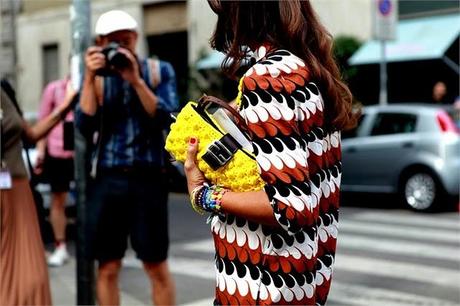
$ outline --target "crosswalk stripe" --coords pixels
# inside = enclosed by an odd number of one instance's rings
[[[375,275],[387,277],[393,277],[404,280],[425,282],[430,284],[447,286],[448,287],[458,286],[460,273],[445,269],[431,268],[420,265],[404,264],[381,260],[376,260],[353,256],[338,255],[336,270],[345,272],[349,270],[355,273],[369,273]],[[414,305],[456,305],[450,302],[412,294],[380,288],[372,288],[359,285],[351,285],[342,283],[338,281],[333,281],[332,290],[330,294],[330,301],[345,304],[352,306],[365,306],[369,305],[378,306],[382,306],[390,304],[394,306],[411,304]],[[176,257],[171,259],[170,268],[174,274],[185,275],[214,281],[215,277],[213,263],[207,260],[202,260]],[[207,300],[191,302],[188,306],[208,305],[212,299],[205,299]]]
[[[437,216],[436,214],[428,216],[409,212],[405,215],[402,214],[398,215],[388,212],[378,211],[380,212],[366,212],[353,215],[352,219],[355,220],[373,222],[380,222],[383,224],[403,224],[407,226],[415,226],[420,227],[420,230],[428,230],[427,227],[431,230],[431,228],[447,229],[453,232],[460,232],[460,217],[456,220],[446,219],[441,216]]]
[[[449,230],[439,230],[431,229],[428,231],[409,225],[394,225],[380,224],[373,222],[369,222],[361,221],[359,222],[351,220],[345,220],[339,224],[339,236],[342,231],[348,232],[348,231],[361,233],[392,236],[405,239],[409,239],[411,238],[425,240],[434,240],[438,242],[455,243],[460,245],[460,232]]]
[[[431,245],[428,240],[424,243],[411,242],[407,241],[399,241],[392,239],[387,239],[379,238],[379,239],[356,235],[349,235],[345,234],[341,235],[339,229],[338,248],[338,254],[341,248],[365,251],[370,251],[393,254],[410,256],[422,258],[428,258],[446,260],[459,261],[460,255],[460,250],[458,247]]]
[[[430,297],[423,296],[397,291],[380,288],[374,288],[358,285],[345,284],[335,281],[332,282],[331,290],[329,295],[328,302],[333,303],[333,302],[353,306],[386,306],[390,305],[395,306],[417,305],[421,306],[425,305],[448,306],[454,306],[459,304]]]
[[[457,288],[460,281],[460,272],[437,267],[430,267],[423,265],[396,262],[379,259],[374,259],[358,256],[338,254],[336,260],[335,270],[340,271],[358,273],[363,273],[406,280],[423,282],[438,285]],[[208,260],[195,259],[175,257],[170,259],[170,268],[173,273],[207,279],[215,279],[213,262]]]
[[[198,306],[213,305],[214,299],[215,298],[205,298],[207,299],[203,299],[199,300],[184,304],[181,305],[183,306]]]
[[[421,243],[406,241],[399,241],[392,239],[376,239],[363,236],[346,234],[347,233],[340,234],[340,230],[339,228],[338,249],[339,255],[341,248],[365,251],[370,251],[393,254],[435,259],[459,261],[460,255],[460,249],[455,247],[447,246],[433,246],[428,243]],[[209,239],[208,239],[182,244],[181,248],[185,250],[204,253],[214,253],[213,241]]]
[[[204,240],[199,240],[187,243],[185,243],[181,244],[181,249],[187,250],[188,251],[200,252],[205,253],[214,253],[215,249],[214,248],[214,243],[212,239],[202,239]]]
[[[455,306],[458,304],[451,302],[433,298],[401,292],[385,289],[368,287],[357,285],[349,285],[334,281],[333,281],[330,293],[328,299],[328,303],[332,303],[345,304],[349,306],[386,306],[390,305],[395,306],[420,305]],[[194,306],[213,305],[214,297],[198,300],[181,305],[183,306]]]
[[[210,260],[206,260],[187,258],[173,257],[169,259],[170,263],[169,266],[172,273],[178,274],[207,279],[215,280],[215,273],[214,262]]]
[[[458,285],[460,282],[460,271],[423,265],[404,263],[379,259],[373,259],[365,257],[337,254],[335,267],[336,271],[346,271],[356,273],[364,273],[379,276],[397,278],[402,280],[417,281],[458,289]]]

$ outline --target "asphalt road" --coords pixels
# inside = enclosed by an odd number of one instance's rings
[[[458,212],[448,212],[433,214],[422,214],[402,209],[395,204],[395,198],[380,196],[362,196],[350,195],[345,198],[342,204],[335,273],[328,305],[364,305],[368,306],[391,305],[460,305],[460,222]],[[186,196],[182,194],[170,194],[170,267],[174,275],[177,289],[177,302],[182,305],[211,305],[214,290],[213,249],[206,218],[195,214],[188,205]],[[147,279],[133,253],[129,252],[125,259],[121,277],[122,305],[137,305],[150,304],[150,293]],[[66,305],[75,304],[75,262],[73,258],[65,267],[50,269],[53,296],[55,305]]]

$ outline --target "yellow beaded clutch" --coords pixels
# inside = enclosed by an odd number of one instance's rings
[[[229,134],[225,134],[222,129],[218,124],[206,110],[205,105],[211,103],[217,103],[221,106],[229,107],[226,103],[210,96],[205,96],[198,102],[189,101],[177,116],[176,120],[171,126],[171,130],[166,139],[165,149],[178,161],[185,162],[187,152],[188,142],[191,136],[198,138],[199,142],[197,159],[199,168],[204,174],[207,179],[213,184],[220,185],[232,191],[239,192],[261,190],[265,184],[260,176],[258,166],[253,154],[241,148]],[[232,113],[239,116],[238,112],[232,109]]]

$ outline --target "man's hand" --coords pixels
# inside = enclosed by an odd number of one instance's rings
[[[101,47],[93,46],[92,46],[87,49],[85,56],[86,73],[84,74],[88,77],[94,79],[97,70],[102,68],[106,66],[106,62],[105,57],[103,53],[101,53],[102,49]]]
[[[143,82],[139,72],[139,65],[136,57],[128,50],[124,48],[120,47],[116,50],[123,54],[130,61],[130,65],[121,69],[117,69],[117,70],[123,79],[127,81],[133,86],[134,86],[142,82]]]

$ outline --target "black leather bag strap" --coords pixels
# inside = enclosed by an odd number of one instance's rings
[[[209,104],[215,104],[225,109],[231,113],[234,117],[236,121],[236,125],[244,132],[250,134],[248,125],[247,124],[243,117],[233,108],[228,104],[230,103],[225,102],[222,100],[213,96],[204,95],[199,99],[198,104],[198,106],[204,110]]]

